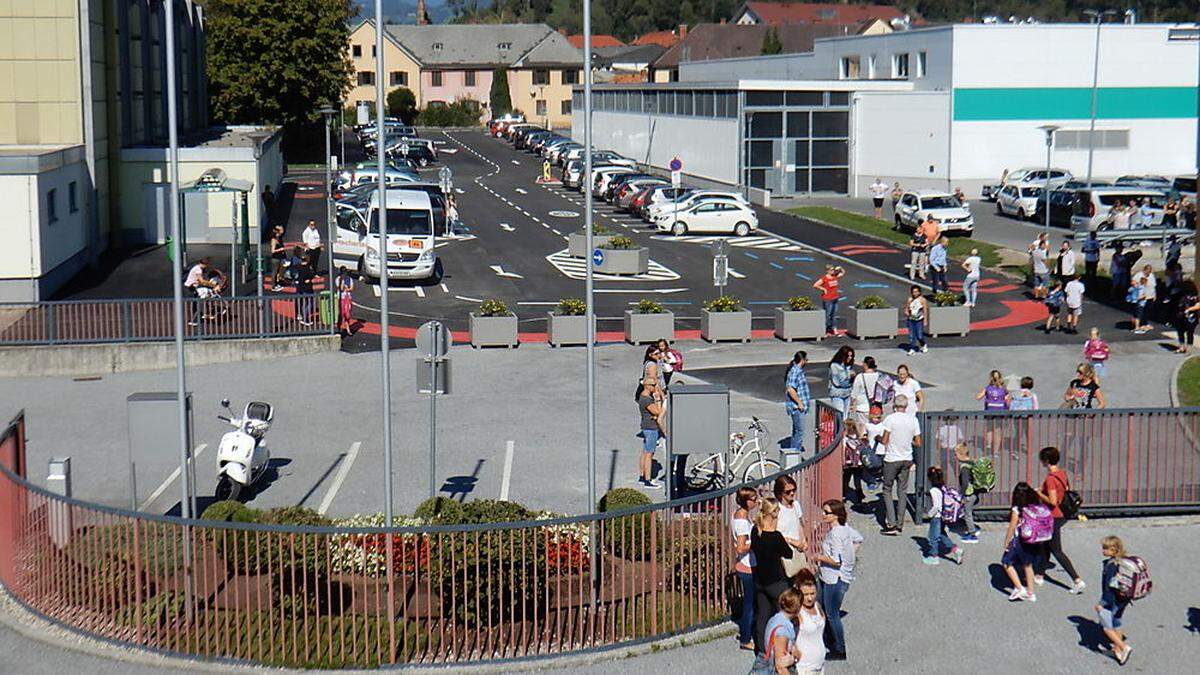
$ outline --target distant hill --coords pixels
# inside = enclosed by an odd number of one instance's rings
[[[383,0],[382,8],[386,23],[415,23],[416,0]],[[451,17],[452,13],[447,0],[426,0],[426,8],[433,23],[444,23]],[[361,9],[355,21],[374,18],[374,0],[354,0],[355,4]]]

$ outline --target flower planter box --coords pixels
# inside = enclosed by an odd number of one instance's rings
[[[647,273],[649,268],[649,258],[648,249],[643,247],[632,249],[623,249],[619,250],[603,249],[603,261],[594,267],[595,271],[599,273],[618,275],[634,275]]]
[[[970,329],[970,308],[964,305],[939,307],[929,306],[929,321],[928,332],[931,336],[952,335],[966,336]]]
[[[711,342],[726,341],[735,341],[748,342],[751,334],[751,312],[747,310],[731,312],[714,312],[704,309],[701,313],[701,336],[703,340]]]
[[[670,312],[647,314],[636,313],[627,309],[624,313],[624,337],[628,343],[636,345],[651,343],[664,338],[670,340],[674,340],[674,314]]]
[[[499,346],[512,348],[518,345],[518,324],[516,315],[486,317],[478,316],[474,313],[469,313],[469,324],[470,342],[473,348]]]
[[[774,311],[774,333],[777,338],[786,341],[792,341],[798,339],[813,339],[820,341],[826,335],[824,310],[809,310],[795,311],[777,307]]]
[[[590,256],[591,252],[586,245],[586,234],[583,232],[573,232],[568,235],[568,254],[570,257],[583,258]],[[617,235],[599,235],[593,234],[593,248],[603,247]]]
[[[567,345],[587,345],[587,317],[583,315],[559,315],[549,311],[548,316],[548,344],[553,347],[559,347]]]
[[[898,309],[894,308],[870,309],[862,309],[851,307],[848,317],[849,321],[847,328],[848,333],[852,336],[860,339],[878,337],[894,338],[898,331]]]

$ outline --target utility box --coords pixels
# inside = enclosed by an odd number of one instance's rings
[[[48,506],[49,535],[52,542],[60,549],[66,547],[70,542],[73,529],[71,509],[67,503],[56,500],[50,500]],[[49,459],[46,483],[47,490],[69,499],[72,495],[71,478],[71,461],[69,457]]]
[[[156,482],[180,465],[178,400],[176,392],[138,392],[127,396],[127,425],[129,444],[128,456],[130,508],[137,511]],[[187,444],[190,459],[193,447],[193,415],[192,396],[189,391],[185,396]],[[138,486],[138,470],[143,468],[142,475],[149,477],[150,483],[144,487]],[[186,478],[190,488],[194,488],[194,474],[190,471]],[[189,492],[194,495],[194,489]]]
[[[676,384],[668,388],[667,417],[667,470],[671,475],[671,480],[667,481],[669,499],[677,495],[682,496],[679,491],[685,486],[687,455],[695,453],[705,457],[711,453],[728,451],[730,431],[730,395],[728,386],[703,384],[691,385]]]

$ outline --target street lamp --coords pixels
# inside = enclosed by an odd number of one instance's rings
[[[327,237],[328,275],[326,285],[326,290],[329,294],[330,308],[330,317],[335,316],[338,308],[334,277],[333,244],[334,240],[332,187],[330,134],[332,117],[337,111],[329,103],[325,103],[318,111],[324,117],[325,155],[325,186],[327,226]],[[331,336],[336,328],[336,321],[331,321],[330,328]]]
[[[1096,26],[1095,37],[1093,72],[1093,79],[1091,91],[1090,121],[1088,143],[1087,178],[1087,187],[1091,187],[1092,181],[1094,150],[1094,137],[1097,113],[1098,70],[1099,62],[1100,38],[1100,28],[1105,16],[1115,16],[1116,12],[1112,10],[1101,10],[1087,9],[1082,12],[1094,21]]]
[[[587,329],[586,364],[587,476],[588,511],[596,507],[596,458],[595,351],[594,262],[593,250],[593,192],[589,185],[593,167],[592,118],[592,50],[591,27],[591,0],[582,0],[583,17],[584,99],[584,176],[588,177],[587,189],[584,190],[585,198],[586,270],[586,317]],[[589,541],[596,542],[595,521],[591,519],[589,529]],[[597,599],[597,583],[591,584],[591,606],[595,607]],[[597,569],[599,546],[593,546],[592,569]]]
[[[1054,139],[1054,133],[1060,128],[1058,125],[1048,124],[1037,127],[1045,133],[1046,155],[1047,157],[1045,181],[1043,189],[1043,195],[1045,199],[1045,228],[1048,234],[1050,226],[1050,213],[1051,209],[1050,196],[1051,160],[1051,155]]]
[[[379,262],[381,269],[379,285],[380,292],[381,332],[381,368],[383,407],[383,433],[385,512],[385,524],[389,529],[393,524],[393,490],[390,365],[390,334],[389,285],[386,177],[385,93],[383,85],[385,53],[382,0],[375,0],[376,74],[375,78],[376,96],[376,144],[378,177],[377,190],[379,207],[375,212],[378,218]],[[389,547],[392,540],[388,537]]]

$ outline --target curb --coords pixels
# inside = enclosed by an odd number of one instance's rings
[[[504,660],[488,663],[398,665],[371,670],[297,670],[250,664],[200,660],[125,645],[90,636],[56,624],[35,613],[13,598],[6,589],[0,586],[0,625],[24,637],[51,647],[97,658],[164,669],[198,672],[227,673],[260,673],[266,671],[282,673],[369,673],[397,670],[414,673],[444,673],[448,672],[484,674],[538,671],[552,669],[576,668],[694,645],[736,635],[736,627],[727,622],[656,640],[556,656],[531,657],[526,660]]]

